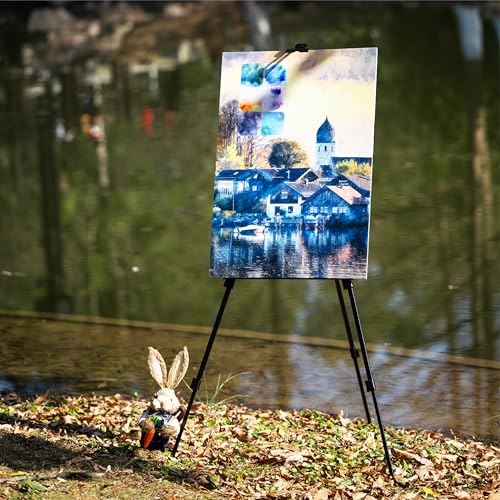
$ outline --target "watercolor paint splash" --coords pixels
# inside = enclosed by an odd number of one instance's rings
[[[262,85],[264,78],[264,67],[260,64],[243,64],[241,70],[241,84],[245,86],[251,86],[253,87]]]
[[[240,102],[239,107],[240,111],[245,112],[258,112],[262,111],[262,106],[260,102]]]
[[[260,135],[269,136],[282,134],[284,129],[284,112],[277,111],[284,107],[284,93],[286,78],[286,68],[281,65],[272,65],[266,69],[262,64],[241,64],[241,77],[242,95],[239,103],[238,126],[238,134],[243,135]]]
[[[283,133],[284,127],[284,112],[262,112],[262,126],[261,131],[262,135],[279,135]]]
[[[258,112],[240,112],[238,115],[238,133],[241,135],[258,135],[261,126],[262,118],[262,113]]]
[[[272,85],[276,85],[283,84],[286,80],[286,69],[281,65],[275,65],[265,70],[265,79],[268,83]]]
[[[284,88],[280,88],[272,87],[262,98],[262,111],[276,111],[283,107],[284,103]]]

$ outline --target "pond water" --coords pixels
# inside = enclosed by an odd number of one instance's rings
[[[17,14],[0,12],[6,27],[0,39],[0,310],[0,376],[3,388],[81,390],[150,391],[143,365],[144,347],[152,343],[173,354],[185,343],[191,347],[194,364],[201,354],[201,335],[213,323],[224,289],[222,281],[209,278],[212,206],[221,50],[245,50],[260,43],[241,5],[207,1],[187,18],[164,18],[160,2],[151,17],[124,38],[119,52],[105,52],[93,45],[85,52],[57,47],[57,32],[51,33],[49,51],[43,34],[27,30],[29,4]],[[368,269],[368,279],[354,282],[365,338],[373,346],[371,358],[383,417],[390,423],[456,430],[499,438],[500,286],[499,279],[500,209],[500,102],[498,18],[480,5],[465,13],[472,21],[459,27],[451,4],[284,2],[266,6],[271,31],[265,48],[285,48],[303,40],[310,48],[379,47],[377,101]],[[231,391],[249,395],[243,401],[253,405],[311,406],[363,415],[349,357],[334,344],[346,340],[334,284],[327,280],[242,280],[237,282],[221,326],[252,334],[216,344],[208,375],[250,372],[237,378]],[[52,323],[49,329],[27,320],[12,321],[7,315],[19,311],[174,324],[202,332],[188,337],[174,329],[119,329],[102,322],[102,327]],[[275,253],[283,266],[331,266],[307,252],[307,239],[323,235],[290,233],[289,244],[304,247],[303,262],[291,262],[273,248],[271,232],[262,242],[219,236],[220,252],[229,244],[240,245],[242,259],[250,259],[249,273]],[[476,60],[465,60],[461,39],[483,48]],[[437,362],[420,355],[395,356],[400,349],[441,356]],[[345,252],[367,252],[346,244]],[[465,26],[483,27],[468,35]],[[334,238],[324,244],[336,246]]]
[[[176,328],[165,324],[138,322],[124,327],[110,321],[75,317],[70,321],[49,316],[45,318],[3,316],[0,333],[4,339],[0,353],[3,361],[0,379],[0,391],[18,391],[37,394],[47,390],[66,393],[120,393],[150,397],[158,388],[150,376],[146,361],[148,345],[154,345],[162,352],[168,365],[176,353],[185,345],[189,346],[191,362],[185,381],[188,385],[197,372],[208,338],[207,331],[189,332],[189,328]],[[350,417],[365,416],[354,368],[346,343],[314,338],[288,337],[221,329],[217,338],[197,398],[202,401],[222,401],[228,398],[249,406],[296,409],[313,408],[333,413],[341,411]],[[498,417],[500,406],[495,395],[500,383],[500,363],[451,358],[415,351],[386,349],[369,346],[370,365],[374,376],[378,401],[384,421],[400,427],[419,427],[480,437],[490,440],[498,440]],[[178,391],[184,398],[189,399],[188,386],[181,386]],[[369,412],[374,415],[371,397],[368,393]]]

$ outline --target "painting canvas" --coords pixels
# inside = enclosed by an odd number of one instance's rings
[[[377,48],[355,48],[351,49],[314,50],[306,52],[225,52],[222,57],[218,129],[211,236],[210,276],[216,278],[314,278],[357,279],[367,277],[375,112]]]

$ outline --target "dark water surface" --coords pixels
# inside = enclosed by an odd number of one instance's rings
[[[36,49],[46,35],[29,33],[25,18],[4,17],[12,30],[1,38],[0,67],[0,310],[50,312],[195,326],[201,331],[212,326],[224,289],[222,281],[208,279],[221,50],[247,50],[253,34],[239,4],[205,2],[210,16],[165,22],[159,5],[152,25],[130,32],[116,53],[93,48],[71,59],[71,50],[58,50],[52,33],[51,50]],[[476,61],[465,60],[452,4],[300,3],[291,6],[272,4],[268,48],[285,48],[303,41],[312,48],[379,47],[376,124],[368,272],[368,279],[354,282],[366,341],[378,348],[371,356],[383,416],[389,423],[458,430],[499,438],[500,390],[497,368],[483,368],[482,360],[500,363],[500,217],[500,85],[499,44],[493,16],[476,6],[483,32],[464,34],[465,42],[478,35],[484,50]],[[243,402],[256,405],[308,406],[363,415],[349,355],[326,345],[308,345],[308,338],[322,338],[326,343],[346,340],[333,282],[321,280],[238,280],[223,319],[222,327],[269,334],[265,339],[229,339],[216,344],[208,375],[251,372],[236,379],[231,391],[249,395]],[[146,345],[153,344],[172,354],[187,343],[195,366],[206,337],[181,335],[167,329],[139,331],[135,329],[16,321],[1,316],[0,321],[0,378],[3,389],[113,390],[122,392],[151,390],[143,361]],[[261,243],[219,236],[220,252],[230,244],[240,244],[242,258],[249,259],[249,278],[255,265],[265,266],[270,256],[292,267],[333,265],[304,251],[302,262],[292,262],[273,250],[271,233]],[[465,362],[430,361],[424,356],[395,356],[390,349],[417,349],[422,353],[458,356]],[[290,235],[289,244],[307,246],[307,236]],[[290,336],[302,337],[304,345],[284,341]],[[31,48],[38,59],[22,63]]]

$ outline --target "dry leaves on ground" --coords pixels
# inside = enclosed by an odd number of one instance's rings
[[[122,476],[141,485],[145,498],[150,498],[146,488],[161,481],[168,492],[168,486],[182,483],[191,494],[182,498],[246,498],[334,500],[411,499],[440,498],[497,498],[500,487],[500,449],[494,445],[428,431],[386,428],[397,484],[389,477],[377,426],[315,411],[255,410],[239,406],[195,404],[176,457],[158,452],[139,450],[137,421],[148,402],[119,396],[53,396],[45,394],[27,400],[15,394],[4,394],[0,404],[0,494],[24,487],[31,495],[39,484],[46,499],[70,480],[111,481]]]

